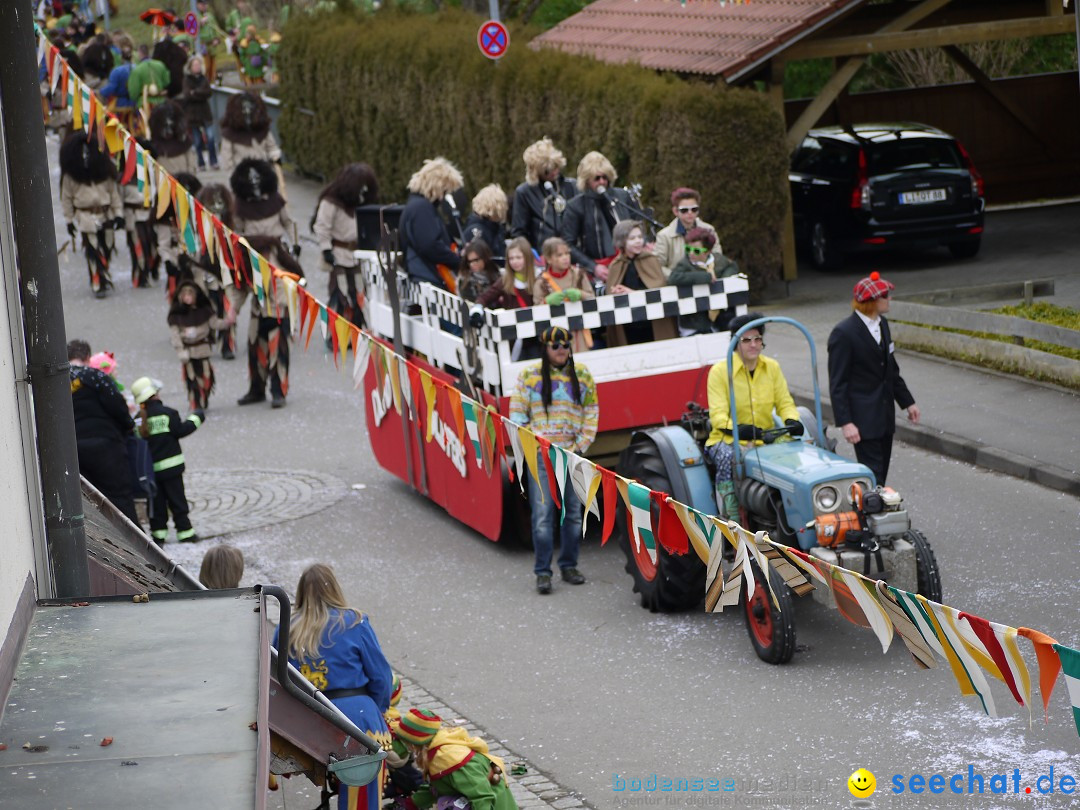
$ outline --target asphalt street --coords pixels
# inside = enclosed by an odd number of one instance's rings
[[[1023,793],[1042,774],[1080,776],[1080,742],[1060,679],[1044,724],[1036,685],[1031,715],[995,686],[1000,718],[986,717],[972,697],[962,697],[948,670],[918,671],[898,642],[884,656],[874,635],[807,599],[796,603],[799,651],[790,665],[775,668],[756,660],[740,615],[650,614],[639,607],[619,548],[585,544],[581,564],[589,584],[541,597],[534,592],[530,552],[489,543],[377,467],[368,447],[360,394],[316,339],[309,350],[294,349],[288,408],[234,405],[247,386],[244,360],[215,361],[219,383],[205,425],[183,443],[189,469],[212,479],[320,478],[335,496],[290,519],[273,510],[265,521],[191,547],[167,547],[195,569],[205,547],[223,538],[240,547],[248,561],[246,582],[276,582],[291,591],[304,567],[319,560],[335,565],[353,605],[367,611],[395,668],[594,807],[855,807],[845,784],[850,773],[863,766],[876,774],[879,789],[862,807],[1069,807],[1073,797]],[[901,444],[895,449],[890,483],[903,494],[917,527],[928,535],[940,562],[946,603],[1001,623],[1038,628],[1073,646],[1080,646],[1080,578],[1076,577],[1078,499]],[[182,409],[184,398],[178,363],[168,342],[163,289],[135,290],[123,284],[104,302],[91,296],[82,257],[68,250],[61,259],[67,334],[116,353],[123,383],[148,373],[167,382],[163,400]],[[1075,222],[1076,208],[992,214],[982,257],[967,263],[919,256],[880,266],[898,282],[919,272],[946,280],[960,273],[1012,278],[1020,269],[994,254],[1021,237],[994,238],[1020,220],[1037,229],[1049,217]],[[969,766],[982,775],[1021,773],[1019,795],[969,797],[891,792],[893,776],[967,774]],[[826,279],[807,274],[793,286],[801,317],[824,329],[865,270],[855,267]],[[1033,235],[1024,277],[1054,275],[1065,261],[1076,267],[1075,226]],[[733,791],[648,793],[651,776],[665,778],[732,780]],[[290,179],[290,201],[296,220],[307,224],[318,188]],[[999,403],[998,430],[1018,430],[1029,415]],[[918,398],[922,383],[917,364],[904,357],[902,365]],[[314,271],[318,252],[305,243],[304,264]],[[126,279],[126,253],[121,249],[114,278]],[[57,208],[57,244],[67,237]],[[324,283],[313,271],[312,289],[321,296]],[[771,306],[792,313],[797,303]],[[1062,435],[1074,447],[1077,432]],[[214,526],[195,526],[209,536]]]

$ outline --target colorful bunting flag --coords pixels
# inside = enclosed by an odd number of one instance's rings
[[[543,473],[546,478],[548,491],[551,495],[555,506],[560,509],[562,508],[561,492],[557,484],[551,460],[550,450],[551,444],[549,440],[541,435],[537,434],[536,439],[539,449],[538,455],[543,468]]]
[[[615,473],[605,467],[598,467],[601,478],[601,483],[603,498],[603,513],[601,545],[605,546],[614,528],[617,505],[618,491]]]
[[[426,422],[425,442],[431,442],[433,437],[433,432],[434,414],[437,403],[437,389],[436,384],[430,373],[425,370],[420,371],[421,386],[425,400]]]
[[[931,648],[916,625],[912,622],[908,615],[893,598],[888,587],[880,579],[875,586],[879,596],[879,603],[889,616],[891,623],[915,662],[919,667],[925,669],[937,667],[937,661]]]
[[[989,657],[995,668],[987,670],[1004,682],[1009,688],[1015,700],[1022,706],[1028,706],[1030,711],[1030,679],[1026,666],[1016,648],[1016,629],[994,624],[978,616],[964,612],[959,612],[959,625],[965,640],[982,653]],[[1015,657],[1011,654],[1013,649],[1017,650]]]
[[[601,518],[597,502],[597,495],[601,483],[601,479],[596,466],[590,461],[576,454],[570,454],[570,480],[579,501],[583,506],[582,534],[585,534],[589,514],[594,515],[597,519]]]
[[[689,538],[674,510],[670,505],[672,499],[664,493],[651,491],[650,496],[657,518],[654,532],[659,543],[669,554],[684,555],[689,552]]]
[[[517,478],[521,491],[525,493],[525,485],[523,475],[523,466],[525,462],[525,456],[520,436],[520,426],[516,423],[509,419],[503,419],[502,424],[513,453]]]
[[[952,609],[927,599],[920,594],[914,594],[915,598],[923,607],[925,613],[932,624],[945,652],[946,658],[961,689],[961,694],[974,694],[979,697],[985,713],[991,716],[996,716],[996,709],[989,685],[975,661],[971,657],[955,630],[950,615]]]
[[[1052,648],[1057,651],[1061,667],[1064,672],[1066,685],[1073,712],[1073,718],[1080,735],[1080,651],[1055,643]]]
[[[461,404],[467,433],[473,448],[473,453],[476,465],[478,468],[482,467],[482,452],[480,444],[479,429],[474,401],[463,398]]]
[[[653,564],[657,562],[656,540],[652,528],[650,489],[636,482],[617,476],[618,489],[626,506],[628,518],[627,527],[631,542],[637,554],[641,554],[643,549]]]
[[[1019,627],[1017,633],[1031,641],[1035,648],[1036,656],[1039,667],[1040,692],[1044,703],[1044,721],[1048,723],[1048,707],[1051,696],[1061,664],[1059,657],[1055,654],[1054,647],[1058,642],[1046,634],[1030,628]]]

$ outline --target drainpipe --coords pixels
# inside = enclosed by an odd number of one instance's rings
[[[3,268],[10,274],[17,274],[23,309],[23,327],[38,449],[46,535],[55,597],[62,598],[89,595],[89,576],[76,439],[70,393],[65,330],[47,158],[36,61],[35,39],[29,2],[0,2],[0,144],[9,186],[7,198],[10,216],[0,227],[13,226],[16,262]],[[39,593],[49,590],[48,583],[39,583]]]

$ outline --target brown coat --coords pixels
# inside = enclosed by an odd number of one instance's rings
[[[651,289],[666,286],[668,282],[659,259],[651,253],[641,253],[634,262],[639,277],[646,288]],[[606,288],[609,294],[611,289],[623,282],[629,262],[625,253],[620,252],[610,264]],[[678,336],[677,322],[673,316],[651,321],[654,340],[672,339]],[[622,346],[627,345],[623,325],[611,325],[607,331],[607,342],[609,347]]]

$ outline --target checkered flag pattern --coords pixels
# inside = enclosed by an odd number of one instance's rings
[[[606,295],[577,303],[506,310],[486,311],[487,326],[491,328],[494,341],[509,341],[537,336],[550,326],[562,326],[571,330],[594,329],[615,324],[625,324],[713,310],[722,310],[749,304],[748,283],[744,276],[735,276],[710,283],[690,286],[669,286],[615,295]]]

